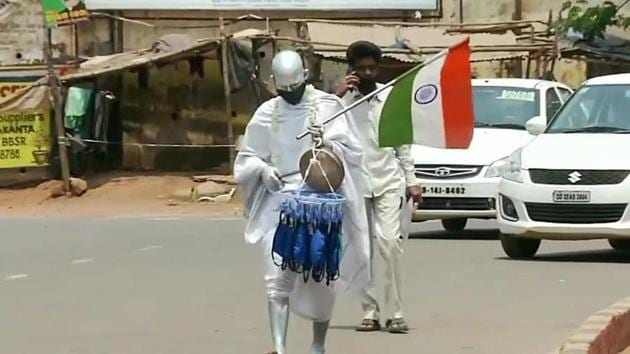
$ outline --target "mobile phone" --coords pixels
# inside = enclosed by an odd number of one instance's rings
[[[356,75],[356,74],[355,70],[353,66],[349,65],[346,72],[346,76],[352,75]],[[350,90],[350,92],[353,92],[356,87],[353,86]]]

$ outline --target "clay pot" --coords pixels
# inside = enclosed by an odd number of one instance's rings
[[[324,147],[319,149],[311,150],[306,151],[302,156],[299,164],[301,175],[305,180],[307,185],[317,191],[325,193],[331,192],[331,186],[333,191],[337,191],[343,181],[345,174],[344,168],[340,158],[329,148]],[[312,159],[320,163],[313,162],[307,177],[306,174]]]

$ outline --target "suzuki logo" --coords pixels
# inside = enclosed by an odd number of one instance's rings
[[[574,184],[580,181],[581,181],[583,175],[579,172],[578,171],[574,171],[568,175],[568,181]]]
[[[451,170],[449,168],[445,167],[440,167],[435,170],[435,175],[439,177],[446,177],[450,175],[451,174]]]

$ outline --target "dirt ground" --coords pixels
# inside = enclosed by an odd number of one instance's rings
[[[92,216],[125,216],[203,214],[240,215],[241,211],[240,198],[237,193],[229,203],[216,203],[210,202],[194,203],[177,198],[176,194],[183,194],[198,184],[193,181],[191,177],[197,174],[145,174],[116,172],[86,178],[89,190],[81,197],[62,197],[54,199],[50,196],[53,182],[46,182],[39,185],[23,186],[11,188],[0,188],[0,216],[25,217]]]

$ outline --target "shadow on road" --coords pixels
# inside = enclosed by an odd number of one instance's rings
[[[411,239],[421,239],[444,240],[454,240],[452,241],[461,240],[498,240],[499,236],[499,230],[493,229],[477,229],[473,230],[467,230],[459,232],[452,232],[441,230],[418,232],[411,233],[409,237]]]
[[[342,325],[332,325],[328,328],[331,330],[348,331],[356,332],[356,326]],[[385,327],[383,323],[383,328],[379,331],[371,332],[374,333],[389,333]],[[412,332],[416,330],[416,328],[412,327],[410,327],[410,332]]]
[[[499,257],[495,259],[522,262],[549,262],[553,263],[557,262],[568,263],[616,263],[623,264],[630,263],[630,252],[626,252],[611,250],[596,250],[592,251],[567,252],[557,253],[542,254],[534,258],[521,260],[504,257]]]
[[[344,325],[332,325],[328,328],[331,330],[335,330],[350,331],[355,331],[356,326]]]

